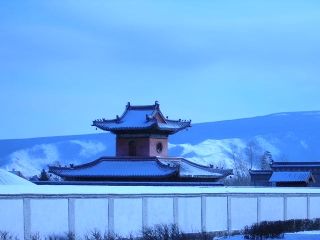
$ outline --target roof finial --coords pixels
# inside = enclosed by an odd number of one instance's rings
[[[128,101],[126,107],[129,108],[130,106],[130,101]]]
[[[116,115],[116,122],[119,122],[120,120],[120,119],[119,115]]]
[[[159,103],[156,99],[155,104],[156,109],[159,109]]]

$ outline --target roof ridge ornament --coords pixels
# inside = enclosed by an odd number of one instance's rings
[[[155,107],[158,111],[159,109],[159,101],[156,100],[155,103]]]
[[[127,109],[130,108],[131,104],[130,105],[130,101],[128,101],[126,107]]]

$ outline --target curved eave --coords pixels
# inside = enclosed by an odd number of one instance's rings
[[[76,166],[70,167],[65,167],[49,166],[49,172],[61,177],[76,178],[88,178],[86,177],[95,178],[166,178],[178,175],[179,171],[178,167],[172,167],[164,164],[155,157],[143,158],[139,160],[133,160],[137,157],[124,157],[120,158],[114,157],[102,157],[92,162]],[[121,164],[126,163],[142,164],[145,168],[146,164],[152,164],[146,166],[152,170],[151,173],[147,171],[140,169],[133,169],[132,171],[116,173],[116,175],[113,171],[109,172],[114,166],[113,164]],[[110,163],[112,165],[106,165],[100,166],[100,171],[99,168],[99,164],[106,164]],[[96,166],[98,169],[92,169]],[[121,168],[121,165],[116,168]],[[109,170],[107,172],[104,170]]]
[[[221,174],[217,174],[215,175],[181,175],[178,177],[183,178],[192,178],[196,179],[194,178],[199,179],[197,178],[204,179],[221,179],[225,177]]]
[[[198,168],[200,168],[214,174],[221,174],[223,177],[228,176],[233,174],[233,170],[231,169],[217,169],[202,165],[196,163],[188,160],[184,158],[181,158],[181,160],[189,164]]]
[[[57,172],[51,171],[50,172],[60,177],[65,178],[88,178],[97,179],[106,178],[110,179],[125,178],[136,179],[149,178],[162,179],[177,176],[178,174],[179,173],[175,170],[170,173],[161,175],[84,175],[78,174],[80,175],[72,174],[65,174]]]
[[[137,131],[157,131],[164,132],[167,134],[173,134],[180,131],[190,127],[190,123],[186,123],[184,126],[178,127],[166,127],[160,126],[157,124],[153,124],[149,126],[140,126],[116,127],[107,127],[105,123],[103,127],[101,124],[92,124],[92,126],[93,126],[100,129],[104,131],[109,131],[116,134],[119,133],[130,131],[134,132]]]

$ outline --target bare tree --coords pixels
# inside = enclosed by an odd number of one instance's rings
[[[243,152],[239,147],[235,145],[231,145],[231,157],[234,163],[232,164],[234,165],[233,172],[233,176],[225,181],[225,185],[238,186],[250,185],[250,182],[249,167],[248,163],[245,159],[242,152]]]
[[[253,169],[255,164],[258,162],[259,162],[262,150],[258,143],[254,140],[250,140],[252,141],[249,141],[244,151],[245,154],[247,158],[247,161],[250,165],[250,169]]]
[[[265,151],[263,155],[261,157],[261,169],[264,170],[269,170],[271,169],[270,165],[273,161],[273,159],[272,155],[269,151]]]

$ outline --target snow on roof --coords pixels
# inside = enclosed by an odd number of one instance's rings
[[[224,177],[232,174],[232,170],[228,169],[224,170],[220,169],[216,169],[200,165],[192,162],[185,159],[181,159],[180,168],[180,176],[183,177],[192,177],[196,176],[197,177],[201,177],[216,178],[220,179]]]
[[[269,181],[270,182],[309,182],[310,178],[313,180],[314,180],[312,176],[311,172],[273,172]]]
[[[271,175],[273,171],[271,170],[255,170],[249,169],[250,176],[251,175]]]
[[[152,114],[154,110],[152,109],[136,109],[134,110],[127,110],[125,114],[121,117],[121,121],[119,118],[119,121],[105,122],[105,125],[110,128],[122,128],[139,127],[143,128],[144,127],[150,127],[155,122],[151,121],[147,121],[146,116],[152,115]]]
[[[22,178],[5,170],[1,169],[0,170],[0,185],[35,185],[29,181]]]
[[[201,177],[220,178],[224,177],[223,176],[222,174],[218,173],[213,173],[206,170],[200,168],[196,168],[193,166],[182,161],[180,165],[180,176],[183,177],[190,177],[194,176]]]
[[[62,177],[75,177],[106,178],[110,177],[114,178],[129,177],[166,177],[175,175],[179,173],[180,177],[209,178],[219,179],[231,174],[232,174],[232,170],[215,169],[197,164],[191,162],[183,158],[157,157],[138,157],[104,157],[89,163],[72,167],[60,167],[50,166],[49,169],[50,172]]]
[[[172,133],[179,131],[188,127],[190,127],[190,121],[185,121],[177,120],[179,121],[170,120],[164,117],[160,110],[158,102],[157,101],[154,105],[132,106],[128,104],[125,111],[122,116],[115,119],[109,120],[104,119],[100,120],[95,120],[92,125],[103,130],[114,132],[126,130],[136,130],[153,129],[165,131]]]
[[[158,177],[169,176],[177,173],[177,168],[173,168],[162,164],[155,158],[142,158],[136,157],[135,159],[129,158],[102,158],[95,161],[91,163],[78,166],[72,168],[68,168],[50,167],[50,172],[63,177],[128,177]]]

